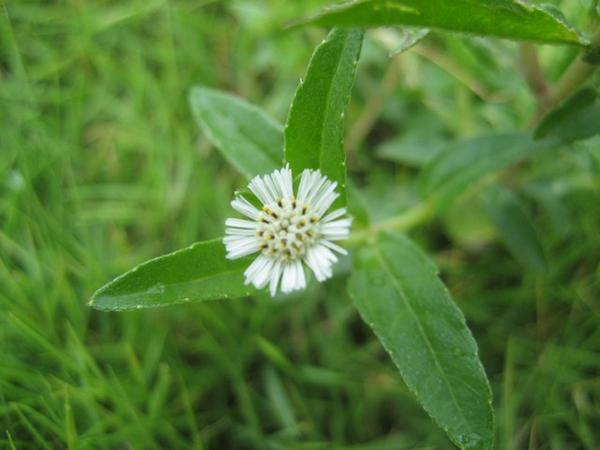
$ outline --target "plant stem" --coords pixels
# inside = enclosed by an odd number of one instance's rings
[[[462,66],[433,46],[423,43],[413,47],[412,51],[439,67],[462,84],[482,100],[490,102],[497,99],[493,93],[489,92],[489,90],[474,77],[464,70]]]
[[[520,45],[521,65],[524,76],[530,88],[537,100],[539,109],[546,110],[548,99],[549,87],[547,83],[542,69],[539,60],[536,47],[530,43],[523,43]]]
[[[562,77],[550,91],[548,95],[547,104],[547,109],[552,109],[572,94],[586,81],[591,77],[597,66],[588,63],[584,61],[582,56],[579,56],[568,68]],[[600,26],[594,34],[592,38],[592,47],[600,47]]]
[[[429,202],[422,202],[383,222],[353,232],[347,241],[345,242],[346,246],[350,248],[358,246],[360,244],[374,240],[380,232],[393,230],[398,231],[406,231],[428,220],[432,216],[433,212],[432,204]]]

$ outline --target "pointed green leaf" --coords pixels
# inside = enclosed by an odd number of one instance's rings
[[[335,6],[305,22],[325,26],[354,26],[359,27],[402,26],[425,27],[434,29],[518,40],[533,41],[543,43],[557,43],[589,45],[589,41],[583,37],[559,15],[542,7],[515,0],[364,0]]]
[[[358,256],[356,271],[350,278],[349,292],[364,321],[371,327],[399,370],[404,381],[433,420],[446,431],[451,440],[462,449],[477,450],[490,450],[493,444],[493,416],[491,390],[477,352],[477,346],[466,324],[462,313],[452,300],[447,290],[437,276],[437,270],[431,261],[408,239],[398,234],[384,233],[373,244],[362,249]]]
[[[90,301],[92,307],[102,310],[123,310],[167,306],[195,301],[242,297],[254,292],[252,288],[244,285],[243,273],[249,262],[247,258],[232,261],[225,258],[225,248],[221,239],[197,243],[187,248],[148,261],[134,268],[110,282],[94,293]]]
[[[484,209],[494,225],[497,233],[508,249],[521,263],[535,271],[542,272],[546,270],[546,261],[539,237],[532,221],[525,207],[516,195],[510,191],[499,186],[495,186],[488,189],[483,196]]]
[[[429,35],[430,31],[428,28],[412,28],[408,27],[400,30],[400,35],[399,42],[395,45],[394,49],[390,52],[390,56],[394,56],[402,53],[408,50],[413,47],[420,42]]]
[[[344,115],[350,96],[362,43],[363,34],[361,30],[347,29],[334,29],[315,51],[311,59],[305,79],[300,83],[291,106],[285,130],[285,156],[296,176],[305,168],[319,169],[331,179],[338,182],[338,191],[341,195],[337,202],[337,206],[345,204],[345,154],[343,145]]]
[[[245,176],[250,178],[258,174],[270,172],[282,166],[283,133],[281,125],[265,114],[262,110],[240,98],[217,90],[199,86],[192,89],[189,100],[195,119],[202,130],[228,161]]]

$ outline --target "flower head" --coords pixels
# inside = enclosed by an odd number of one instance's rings
[[[291,169],[287,166],[268,175],[254,177],[247,186],[263,205],[260,210],[239,194],[231,203],[233,208],[249,219],[230,218],[226,220],[226,236],[223,241],[226,247],[228,259],[235,259],[255,253],[260,253],[245,271],[245,282],[261,289],[268,285],[273,297],[281,281],[281,292],[285,293],[305,288],[306,282],[303,263],[310,268],[319,282],[332,277],[332,266],[337,260],[335,253],[346,254],[346,250],[333,242],[349,237],[351,218],[346,216],[346,207],[325,214],[339,195],[336,191],[337,183],[331,181],[317,170],[306,169],[302,172],[297,193],[295,197]]]

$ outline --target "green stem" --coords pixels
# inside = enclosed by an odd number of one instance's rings
[[[393,230],[398,231],[406,231],[428,220],[433,215],[433,208],[431,202],[424,202],[418,204],[387,220],[369,227],[357,230],[350,235],[349,239],[344,243],[347,247],[352,248],[364,243],[374,240],[380,232]]]
[[[548,95],[546,109],[552,109],[576,91],[583,83],[589,79],[594,72],[597,66],[588,63],[584,61],[582,55],[571,64],[562,77],[550,91]],[[600,26],[594,34],[592,38],[592,47],[596,48],[600,47]]]
[[[536,98],[540,110],[546,110],[548,101],[549,87],[546,80],[541,66],[539,60],[536,47],[530,43],[522,43],[520,46],[521,63],[520,63],[525,79]]]

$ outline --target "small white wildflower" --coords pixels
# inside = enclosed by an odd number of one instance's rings
[[[226,247],[228,259],[234,259],[261,252],[245,271],[245,282],[261,289],[268,285],[272,296],[276,294],[281,279],[281,291],[285,293],[305,288],[306,281],[303,263],[311,269],[318,281],[324,281],[332,276],[332,266],[337,260],[335,253],[346,254],[346,250],[333,242],[348,238],[352,219],[346,216],[347,208],[341,208],[324,215],[339,195],[335,190],[337,183],[331,181],[317,170],[303,170],[296,197],[294,193],[291,168],[287,166],[268,175],[257,176],[250,181],[249,188],[263,205],[261,211],[239,194],[231,203],[233,208],[250,219],[230,218],[226,220],[226,236],[223,241]]]

